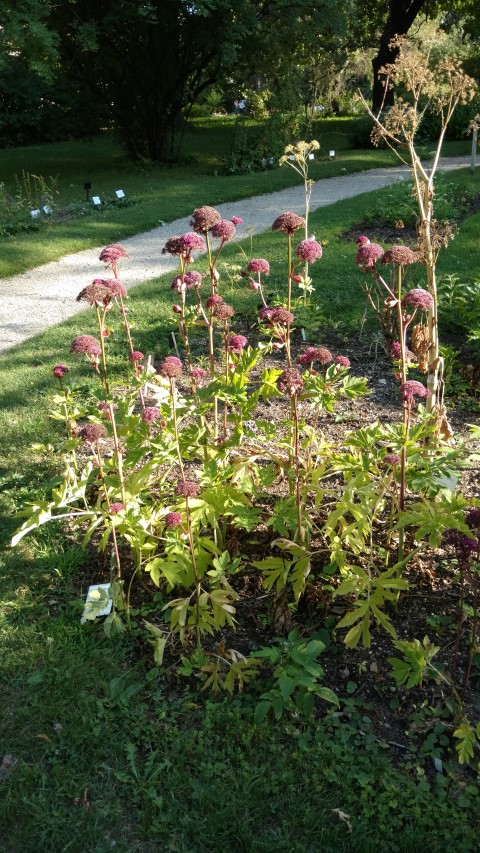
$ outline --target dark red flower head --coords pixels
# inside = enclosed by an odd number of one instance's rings
[[[237,216],[232,216],[230,221],[236,226],[239,225],[243,224],[243,219]]]
[[[221,215],[215,208],[208,206],[203,206],[194,210],[190,224],[194,231],[198,233],[203,233],[212,229],[215,224],[221,220]]]
[[[225,242],[232,240],[235,235],[236,231],[234,223],[230,220],[221,220],[212,227],[211,232],[212,236]]]
[[[186,498],[191,497],[196,497],[200,490],[200,486],[192,481],[188,481],[184,480],[179,482],[176,486],[174,492],[176,496],[182,496]]]
[[[306,263],[310,264],[321,258],[323,253],[321,245],[313,238],[309,238],[299,243],[296,248],[296,254],[299,259]]]
[[[124,285],[120,283],[119,279],[109,279],[102,282],[108,289],[113,297],[119,297],[117,296],[126,297],[127,295],[127,291]]]
[[[210,309],[223,302],[223,298],[218,294],[214,294],[207,298],[206,303],[206,307]]]
[[[408,380],[400,386],[405,400],[410,402],[415,398],[426,398],[430,396],[430,391],[420,382],[413,380]]]
[[[303,380],[299,371],[294,368],[288,368],[282,372],[282,373],[277,380],[277,386],[280,391],[285,394],[292,397],[298,395],[303,388]]]
[[[398,245],[392,247],[384,253],[380,263],[383,265],[398,264],[396,265],[406,266],[415,263],[419,258],[418,254],[413,251],[408,247],[403,245]]]
[[[280,307],[276,308],[270,309],[270,314],[269,319],[271,323],[282,325],[290,325],[294,322],[295,318],[293,314],[285,309]]]
[[[249,263],[247,267],[247,272],[252,273],[259,273],[267,275],[270,273],[270,265],[268,261],[259,257],[258,259],[252,259]]]
[[[375,267],[376,261],[383,256],[384,252],[383,248],[378,244],[369,242],[360,244],[356,256],[356,264],[364,271],[372,271]]]
[[[70,353],[98,356],[102,354],[101,346],[97,339],[90,335],[82,335],[75,338],[72,342],[70,349]]]
[[[228,341],[228,351],[231,353],[239,353],[246,347],[248,343],[248,339],[241,335],[236,335],[234,334],[229,336]]]
[[[115,502],[109,505],[109,512],[112,514],[117,514],[120,512],[125,510],[125,507],[123,503],[119,502]]]
[[[75,301],[80,301],[85,300],[92,306],[96,304],[104,306],[111,302],[112,294],[109,288],[105,286],[105,282],[101,279],[95,279],[91,284],[86,286],[77,296]]]
[[[89,423],[80,429],[78,434],[80,438],[86,442],[94,444],[101,438],[103,438],[108,434],[103,424],[95,423]]]
[[[66,365],[62,364],[58,364],[56,365],[55,365],[52,371],[54,377],[60,380],[69,372],[69,368]]]
[[[165,527],[172,530],[179,526],[182,522],[182,515],[177,512],[170,512],[165,515],[164,522]]]
[[[124,248],[117,244],[107,245],[100,253],[99,260],[109,265],[109,266],[113,266],[117,263],[120,258],[128,258],[129,256]]]
[[[235,309],[231,306],[223,302],[218,303],[214,306],[213,313],[214,317],[218,320],[225,322],[229,320],[235,313]]]
[[[159,419],[161,416],[160,410],[154,406],[149,406],[144,409],[142,413],[141,418],[144,423],[151,423]]]
[[[423,310],[428,310],[432,307],[434,302],[433,298],[429,292],[421,288],[417,288],[409,291],[405,296],[402,304]]]
[[[300,228],[305,228],[306,224],[304,218],[292,212],[287,211],[276,218],[272,225],[272,230],[290,234],[291,235]]]
[[[183,369],[181,360],[175,356],[169,356],[164,359],[159,368],[157,372],[161,375],[167,378],[179,378],[182,374]]]
[[[130,354],[129,359],[130,361],[135,363],[143,360],[145,357],[143,353],[139,351],[134,351]]]

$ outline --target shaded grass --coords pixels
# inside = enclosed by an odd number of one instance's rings
[[[79,625],[79,597],[96,570],[96,556],[71,543],[59,526],[49,524],[0,557],[0,633],[3,712],[0,757],[9,752],[17,763],[1,786],[0,833],[5,851],[130,851],[192,853],[235,851],[314,853],[373,853],[387,845],[390,853],[405,853],[476,850],[479,825],[474,793],[442,776],[429,786],[421,768],[394,769],[386,746],[369,737],[365,709],[346,709],[344,715],[303,727],[298,723],[255,726],[252,721],[255,697],[217,705],[147,670],[139,663],[135,637],[108,641],[95,625]],[[48,449],[30,450],[32,442],[56,443],[57,427],[47,419],[48,398],[52,388],[51,367],[58,361],[68,361],[76,383],[87,391],[96,381],[86,366],[67,355],[72,337],[82,332],[96,333],[93,313],[87,311],[0,357],[1,522],[4,541],[18,523],[12,516],[23,501],[45,491],[47,478],[55,473]],[[326,243],[322,260],[313,269],[317,300],[329,324],[343,334],[355,334],[365,305],[360,274],[354,265],[355,245],[338,240],[338,233],[361,220],[369,196],[338,203],[312,215],[312,230]],[[136,344],[143,352],[167,353],[172,296],[169,275],[131,290],[129,300]],[[478,214],[466,221],[442,261],[443,270],[472,276],[479,267]],[[267,256],[273,267],[267,288],[273,297],[284,290],[285,237],[269,232],[242,243],[247,256]],[[242,281],[233,281],[221,290],[248,323],[256,315],[256,299]],[[109,343],[119,377],[125,352],[118,329]],[[245,266],[245,257],[236,246],[229,246],[224,256],[230,265]],[[350,816],[352,832],[347,827],[334,808]],[[467,173],[456,173],[454,181],[471,181]],[[322,340],[322,328],[313,337]]]
[[[61,202],[85,200],[84,181],[92,181],[92,194],[112,199],[115,189],[123,188],[128,198],[135,197],[137,204],[123,209],[113,208],[93,212],[90,216],[45,225],[38,231],[25,232],[1,240],[0,277],[12,275],[85,248],[107,244],[158,226],[160,221],[168,222],[189,214],[194,208],[206,203],[213,205],[287,188],[298,183],[298,176],[288,167],[279,167],[266,172],[227,176],[220,174],[221,158],[229,151],[239,119],[232,116],[219,119],[199,119],[194,121],[185,138],[184,162],[174,166],[157,166],[131,163],[110,133],[93,139],[5,150],[0,151],[0,174],[12,193],[16,190],[14,177],[24,171],[45,176],[57,176]],[[386,149],[354,150],[349,147],[349,132],[355,120],[326,119],[318,123],[318,132],[325,158],[313,162],[310,171],[313,180],[398,163],[395,155]],[[469,143],[445,143],[444,153],[468,153]],[[330,161],[326,155],[332,145],[338,153],[336,159]]]

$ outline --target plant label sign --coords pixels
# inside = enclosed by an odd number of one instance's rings
[[[101,205],[101,200],[99,196],[92,196],[92,203],[97,206],[100,205]]]
[[[40,209],[34,209],[36,210],[31,210],[31,217],[34,218],[34,219],[39,217],[41,212]]]
[[[121,189],[117,190],[116,189],[115,195],[116,193],[116,197],[120,199],[125,197],[125,194],[123,190]]]
[[[85,603],[83,614],[80,621],[83,625],[87,620],[90,621],[100,616],[108,616],[112,609],[113,602],[110,596],[110,583],[98,584],[89,586]]]

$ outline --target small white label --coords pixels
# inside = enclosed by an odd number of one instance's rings
[[[113,604],[112,598],[110,596],[110,583],[96,584],[89,586],[85,603],[83,614],[80,620],[82,624],[87,621],[91,621],[99,616],[106,616],[111,612]]]
[[[92,196],[92,203],[95,205],[99,205],[101,204],[101,200],[99,196]]]
[[[333,158],[334,157],[335,157],[336,152],[334,151],[336,150],[330,150],[329,153],[329,157]]]
[[[117,190],[115,194],[116,194],[117,198],[124,198],[125,196],[124,190],[120,189],[118,190]]]
[[[315,159],[315,155],[312,153],[310,153],[308,158],[309,160],[313,160]]]
[[[294,155],[289,155],[288,159],[290,160],[288,161],[294,161],[295,159]]]
[[[33,218],[37,218],[39,217],[41,212],[40,209],[34,209],[36,210],[31,210],[31,217]]]
[[[47,205],[45,205],[42,209],[45,214],[48,215],[51,213],[52,213],[52,208],[51,208]]]

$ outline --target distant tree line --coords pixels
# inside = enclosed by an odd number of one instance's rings
[[[247,80],[260,79],[277,96],[278,104],[308,102],[322,77],[338,73],[354,50],[377,49],[373,64],[373,108],[378,109],[386,97],[378,69],[395,58],[389,46],[393,34],[405,35],[421,19],[442,15],[444,27],[461,24],[466,35],[476,36],[480,14],[476,0],[295,0],[144,0],[15,0],[0,0],[0,145],[14,145],[93,134],[103,127],[115,128],[131,156],[157,161],[170,157],[176,136],[191,106],[212,86],[240,88]],[[394,95],[386,93],[387,104]]]

